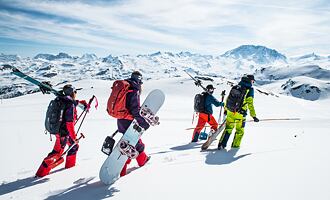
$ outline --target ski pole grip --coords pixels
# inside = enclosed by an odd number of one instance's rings
[[[94,99],[95,97],[95,95],[93,95],[91,99],[90,99],[88,104],[90,105]]]
[[[96,103],[95,105],[95,109],[97,109],[98,105],[98,101],[95,95],[93,95],[91,99],[90,99],[88,103],[88,107],[90,107],[90,106],[94,99],[95,99]]]

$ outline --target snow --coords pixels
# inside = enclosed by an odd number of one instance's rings
[[[203,199],[314,199],[325,200],[330,199],[329,183],[330,177],[330,153],[327,148],[329,139],[330,117],[329,99],[310,101],[282,95],[274,96],[255,92],[255,108],[259,119],[274,118],[298,118],[302,120],[282,121],[247,122],[245,135],[240,150],[227,148],[228,152],[215,150],[216,142],[211,146],[209,151],[200,152],[201,142],[193,144],[189,143],[193,132],[184,129],[195,126],[192,122],[193,108],[193,98],[196,93],[202,91],[185,75],[184,77],[144,81],[142,100],[151,89],[162,89],[166,95],[166,100],[159,113],[161,124],[148,130],[142,137],[148,154],[152,156],[146,166],[139,168],[134,160],[129,167],[131,172],[110,186],[103,185],[98,178],[98,172],[106,156],[100,151],[104,138],[116,131],[116,121],[107,115],[105,108],[112,81],[86,79],[72,83],[77,87],[84,87],[78,94],[78,98],[88,99],[93,95],[97,96],[99,103],[98,110],[92,108],[80,130],[87,136],[81,142],[77,157],[77,166],[65,170],[63,164],[56,168],[49,176],[39,179],[33,177],[42,160],[52,148],[53,142],[49,142],[49,135],[44,134],[43,122],[47,105],[54,96],[38,93],[2,100],[0,106],[0,123],[1,131],[0,150],[1,154],[0,187],[0,199],[120,199]],[[214,95],[219,98],[222,90],[226,89],[228,94],[230,87],[220,78],[215,78],[213,83],[217,88]],[[219,108],[215,108],[214,116],[218,117]],[[208,80],[202,83],[209,84]],[[118,142],[119,135],[115,138]]]

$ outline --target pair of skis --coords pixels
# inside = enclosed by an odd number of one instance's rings
[[[17,68],[11,65],[6,64],[2,67],[6,69],[11,69],[13,74],[24,79],[33,84],[38,86],[43,93],[52,93],[57,96],[63,96],[62,92],[58,91],[53,88],[52,87],[48,82],[40,82],[37,80],[29,76],[22,72]]]

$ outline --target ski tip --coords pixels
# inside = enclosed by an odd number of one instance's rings
[[[3,64],[3,66],[2,64],[0,69],[3,70],[11,69],[12,71],[17,70],[15,71],[19,71],[19,70],[11,65],[7,64]]]

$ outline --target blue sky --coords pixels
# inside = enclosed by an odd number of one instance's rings
[[[330,0],[279,0],[275,1],[265,0],[171,0],[166,1],[150,0],[120,0],[106,1],[98,0],[90,1],[84,0],[78,1],[50,0],[46,1],[34,0],[0,0],[0,52],[7,54],[17,54],[23,56],[33,56],[40,52],[56,54],[60,52],[66,52],[73,55],[81,55],[85,53],[95,53],[99,56],[130,54],[148,54],[158,51],[167,51],[174,52],[187,51],[204,54],[220,55],[229,50],[245,44],[265,45],[289,56],[305,54],[313,52],[324,55],[330,55]]]

